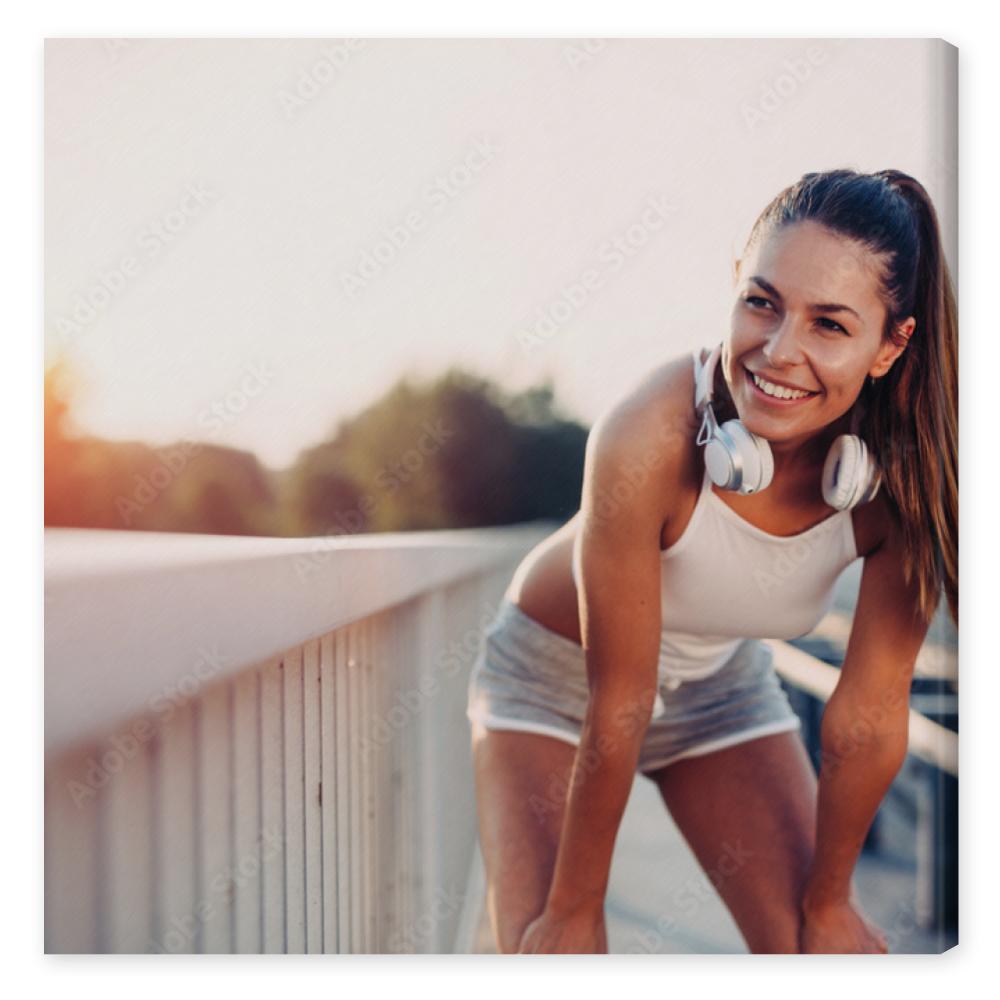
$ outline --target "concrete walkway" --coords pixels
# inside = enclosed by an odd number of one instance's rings
[[[616,843],[606,907],[609,951],[614,954],[707,954],[744,953],[748,951],[734,922],[672,820],[652,782],[638,777],[633,786]],[[858,888],[865,911],[886,932],[892,953],[939,953],[955,942],[940,940],[916,927],[914,916],[914,868],[908,863],[864,854],[858,866]],[[496,953],[485,910],[480,921],[475,952]]]

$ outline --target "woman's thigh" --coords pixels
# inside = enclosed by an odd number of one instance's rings
[[[785,732],[758,738],[700,756],[685,758],[647,775],[657,784],[664,802],[698,860],[731,913],[752,952],[793,952],[798,950],[799,903],[814,851],[817,780],[799,732]]]
[[[549,736],[519,731],[489,730],[475,725],[472,740],[480,841],[487,881],[487,904],[498,950],[502,953],[516,952],[524,929],[542,911],[549,889],[562,826],[566,797],[576,752],[574,744]]]

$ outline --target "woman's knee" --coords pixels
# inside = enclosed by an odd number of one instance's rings
[[[503,730],[486,732],[474,751],[478,804],[480,842],[487,878],[487,904],[497,948],[502,953],[516,953],[525,929],[542,911],[549,890],[561,829],[564,810],[563,784],[571,775],[575,752],[573,745],[545,736]]]

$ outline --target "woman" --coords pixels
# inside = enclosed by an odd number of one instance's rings
[[[607,952],[603,906],[615,837],[637,768],[653,782],[705,871],[725,870],[717,888],[752,952],[885,952],[885,936],[857,910],[851,875],[875,811],[907,753],[908,685],[942,588],[957,623],[957,314],[934,209],[922,185],[893,169],[869,175],[839,170],[806,175],[769,204],[755,224],[735,272],[737,295],[722,352],[686,354],[656,370],[597,422],[588,439],[581,511],[527,556],[513,578],[470,679],[469,700],[481,840],[493,928],[500,952]],[[828,610],[838,573],[856,557],[865,560],[859,598],[837,688],[824,709],[818,782],[762,638],[793,638],[810,630]],[[705,466],[714,432],[706,401],[710,384],[715,416],[743,423],[743,471]],[[836,451],[854,430],[856,454]]]

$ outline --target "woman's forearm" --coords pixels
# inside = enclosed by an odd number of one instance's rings
[[[642,741],[652,713],[653,694],[628,698],[591,699],[572,773],[560,841],[546,908],[553,912],[568,912],[583,906],[602,907],[606,893],[615,840],[634,779]]]
[[[866,836],[880,804],[905,758],[907,746],[905,733],[896,732],[870,738],[847,753],[843,752],[843,743],[833,738],[824,744],[818,791],[816,841],[814,855],[803,898],[803,908],[814,909],[850,901],[851,879]]]

